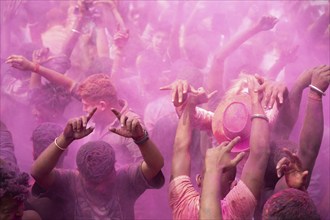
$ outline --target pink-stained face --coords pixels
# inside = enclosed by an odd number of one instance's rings
[[[154,49],[155,50],[160,53],[161,53],[165,52],[168,46],[168,34],[164,32],[155,32],[152,38],[152,45]]]

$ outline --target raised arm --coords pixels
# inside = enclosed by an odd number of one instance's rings
[[[255,79],[248,79],[249,92],[251,99],[252,108],[251,117],[252,122],[251,125],[250,141],[249,143],[250,147],[250,151],[248,159],[243,168],[241,179],[251,191],[257,200],[258,200],[261,190],[263,187],[263,183],[265,172],[267,165],[270,152],[269,139],[269,125],[268,120],[263,109],[261,105],[261,93],[258,92],[257,88],[258,84]]]
[[[92,14],[89,14],[89,10],[87,2],[88,1],[80,0],[76,6],[74,14],[74,20],[71,27],[70,26],[71,31],[69,32],[65,41],[63,44],[61,52],[66,55],[68,57],[70,57],[74,48],[78,41],[82,32],[81,32],[84,25],[88,18],[89,16],[91,19]]]
[[[325,66],[320,66],[307,70],[300,75],[289,92],[288,98],[284,101],[283,105],[279,111],[278,118],[274,126],[273,132],[276,138],[284,139],[288,139],[297,120],[299,115],[300,105],[304,89],[308,87],[311,83],[313,72],[321,72],[326,71],[326,69],[330,67]]]
[[[245,154],[244,152],[239,153],[235,158],[231,160],[230,155],[231,150],[240,139],[241,138],[237,137],[230,142],[225,142],[221,143],[218,147],[208,149],[206,153],[205,160],[205,168],[202,188],[201,199],[201,205],[199,215],[199,219],[222,219],[221,198],[220,194],[221,190],[221,179],[222,175],[226,170],[234,168],[243,158]]]
[[[224,62],[227,57],[232,53],[241,45],[246,41],[258,33],[262,31],[266,31],[271,29],[274,27],[278,20],[277,18],[270,16],[263,16],[260,20],[256,25],[254,25],[242,32],[233,37],[229,42],[222,47],[217,50],[212,64],[208,78],[208,83],[207,88],[211,91],[216,90],[222,90],[222,77],[224,73]]]
[[[44,67],[37,63],[34,63],[30,61],[24,57],[19,55],[12,55],[7,58],[6,63],[10,64],[13,67],[21,70],[33,72],[33,73],[38,74],[53,83],[57,85],[62,86],[69,91],[71,91],[71,90],[75,84],[75,81],[68,77],[54,70]]]
[[[149,137],[147,131],[143,129],[138,119],[132,117],[128,117],[124,114],[122,114],[113,108],[112,111],[116,116],[120,122],[121,126],[120,128],[110,128],[110,131],[127,138],[133,138],[134,141],[139,148],[141,152],[144,161],[143,161],[141,166],[142,172],[146,179],[150,181],[159,173],[164,165],[164,160],[162,155],[156,146]]]
[[[323,105],[322,98],[329,85],[330,79],[330,66],[326,66],[323,68],[313,72],[310,88],[308,96],[307,108],[302,130],[300,134],[299,146],[298,155],[302,162],[302,166],[303,170],[308,170],[308,175],[306,181],[306,188],[308,187],[311,176],[316,159],[320,148],[323,136],[324,124]]]
[[[80,139],[88,135],[92,132],[94,128],[87,128],[87,124],[97,109],[95,107],[88,115],[76,118],[69,120],[62,134],[51,143],[34,162],[31,169],[31,174],[38,184],[47,189],[51,187],[55,180],[54,169],[61,155],[72,142],[77,139]]]
[[[277,169],[281,169],[282,165],[281,164],[288,166],[287,163],[296,164],[292,162],[300,160],[299,166],[295,166],[293,170],[301,175],[290,176],[290,178],[296,181],[298,176],[299,177],[303,176],[304,180],[303,181],[302,186],[296,188],[303,189],[307,189],[308,187],[312,172],[319,150],[323,136],[324,122],[323,114],[322,93],[320,92],[324,92],[328,89],[330,74],[330,66],[320,66],[304,72],[299,78],[299,80],[295,86],[297,91],[294,97],[291,93],[292,98],[291,102],[296,101],[298,105],[298,107],[293,106],[293,102],[286,106],[291,108],[291,115],[288,115],[294,120],[298,119],[293,110],[298,114],[303,90],[310,84],[321,90],[319,92],[311,88],[308,95],[307,108],[305,115],[303,127],[300,136],[298,153],[293,157],[288,153],[288,158],[299,158],[294,160],[282,159],[279,163]],[[288,175],[285,175],[285,178],[282,177],[277,183],[275,189],[276,192],[286,188],[291,187],[288,183]],[[281,172],[278,172],[278,177],[281,177]],[[291,130],[294,124],[292,124]],[[302,173],[307,171],[307,173]]]

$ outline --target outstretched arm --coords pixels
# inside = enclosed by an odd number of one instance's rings
[[[36,63],[34,63],[30,61],[24,57],[19,55],[12,55],[7,58],[6,63],[10,64],[13,67],[22,70],[26,71],[30,71],[41,76],[45,78],[51,82],[57,85],[62,86],[69,91],[74,87],[75,81],[68,77],[54,70],[47,68]]]
[[[271,29],[274,27],[278,20],[277,18],[270,16],[263,16],[257,24],[249,28],[233,37],[229,42],[222,47],[217,50],[211,67],[208,79],[208,84],[207,88],[211,91],[216,90],[222,90],[222,79],[221,79],[224,73],[224,62],[227,57],[232,53],[241,45],[246,41],[258,33],[262,31],[266,31]],[[219,76],[220,78],[221,80],[219,80]]]
[[[95,107],[88,115],[73,119],[69,120],[62,134],[51,143],[42,153],[32,165],[31,174],[38,184],[47,189],[51,187],[55,180],[54,169],[61,155],[72,142],[77,139],[80,139],[88,135],[92,132],[94,128],[87,128],[87,124],[97,109]]]
[[[318,89],[312,88],[311,87],[308,96],[307,109],[305,115],[303,127],[300,136],[299,147],[297,157],[301,160],[300,171],[307,171],[308,173],[304,179],[304,188],[307,189],[309,184],[313,169],[320,147],[323,135],[324,123],[322,95],[327,89],[329,84],[330,78],[330,66],[323,66],[312,69],[313,70],[308,74],[312,74],[310,84]],[[286,182],[284,178],[281,178],[276,185],[275,192],[288,187]]]
[[[150,181],[159,173],[164,165],[164,160],[162,155],[156,146],[149,137],[147,132],[142,127],[138,119],[132,117],[128,117],[124,114],[122,114],[113,108],[112,111],[116,116],[120,122],[121,126],[120,128],[110,128],[110,131],[127,138],[132,138],[139,148],[141,152],[142,156],[144,160],[141,166],[142,172],[146,179]]]
[[[261,105],[261,94],[257,91],[258,82],[254,79],[249,79],[248,83],[252,106],[251,118],[252,122],[251,124],[250,143],[249,141],[250,148],[250,152],[247,161],[244,166],[242,173],[241,179],[251,191],[257,200],[258,200],[261,190],[263,187],[263,183],[265,172],[267,165],[270,152],[269,139],[269,125],[268,120],[265,114],[264,110]]]
[[[273,132],[276,139],[277,138],[284,139],[288,139],[297,120],[299,115],[300,105],[304,89],[308,87],[311,83],[313,72],[322,72],[326,71],[330,67],[325,66],[319,66],[308,70],[302,73],[297,79],[295,83],[289,93],[288,98],[284,102],[279,112],[278,118],[274,126]]]
[[[303,170],[307,170],[308,174],[306,182],[306,188],[308,187],[314,165],[321,145],[323,135],[324,125],[323,104],[322,100],[323,94],[320,92],[325,92],[329,86],[330,78],[330,67],[328,66],[323,69],[319,71],[315,71],[312,76],[311,85],[308,96],[307,108],[303,126],[300,136],[298,155],[302,162],[302,166]]]

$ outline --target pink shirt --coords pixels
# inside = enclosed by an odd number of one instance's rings
[[[200,195],[195,189],[191,182],[190,177],[186,176],[179,176],[174,179],[170,182],[169,189],[169,194],[170,198],[169,201],[171,209],[172,209],[173,219],[198,219],[199,215],[200,201]],[[240,180],[237,185],[231,190],[221,202],[222,213],[223,219],[252,219],[257,202],[254,196],[247,186]]]

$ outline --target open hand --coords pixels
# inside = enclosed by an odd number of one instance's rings
[[[285,84],[278,82],[270,80],[266,80],[262,77],[256,74],[255,76],[258,81],[260,85],[260,87],[256,90],[259,92],[263,92],[262,106],[266,109],[272,109],[275,102],[276,100],[278,104],[283,104],[285,98],[287,98],[288,94],[288,90]]]
[[[19,55],[11,55],[6,59],[5,63],[9,64],[13,67],[20,70],[27,71],[32,71],[34,68],[34,66],[33,62],[29,61],[28,59],[23,56]]]
[[[272,29],[278,21],[278,19],[276,17],[272,16],[263,16],[260,20],[258,24],[257,25],[257,29],[260,31],[266,31]]]
[[[64,138],[70,141],[78,139],[80,139],[87,136],[91,133],[93,132],[94,128],[92,127],[87,128],[87,124],[94,114],[96,112],[97,108],[95,108],[85,116],[83,116],[76,118],[70,119],[67,124],[63,132],[63,136],[66,137]]]
[[[128,138],[132,138],[136,140],[138,140],[142,138],[145,135],[144,130],[139,121],[138,118],[134,117],[129,117],[126,115],[121,113],[115,109],[111,109],[112,111],[120,122],[121,126],[117,128],[109,128],[110,131],[124,137]]]
[[[214,170],[225,172],[235,167],[243,158],[246,152],[242,152],[237,155],[234,159],[231,159],[230,154],[231,151],[233,147],[237,144],[241,137],[237,137],[235,138],[229,142],[228,141],[224,142],[223,142],[218,146],[214,148],[209,148],[206,153],[205,160],[205,168],[208,170]]]
[[[277,172],[277,175],[279,178],[285,175],[287,185],[291,188],[293,188],[305,190],[305,185],[306,179],[308,175],[308,171],[303,171],[302,166],[302,164],[299,158],[295,153],[292,153],[287,149],[286,148],[282,150],[287,154],[287,157],[282,158],[277,164],[276,168]]]

